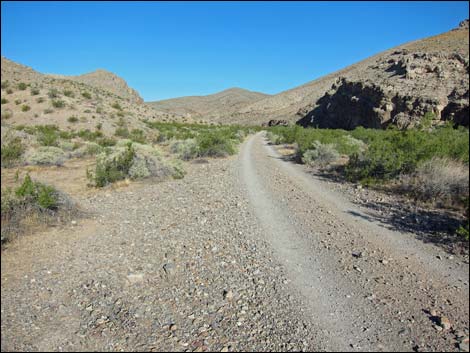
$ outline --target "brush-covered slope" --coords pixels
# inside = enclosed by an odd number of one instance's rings
[[[125,125],[130,129],[136,128],[143,129],[147,127],[142,120],[159,121],[183,121],[179,115],[159,111],[145,104],[140,103],[141,99],[135,91],[128,87],[124,80],[111,73],[100,70],[92,73],[73,77],[42,74],[28,67],[2,57],[1,62],[1,79],[2,85],[1,94],[2,128],[9,126],[22,125],[39,125],[52,124],[57,125],[60,129],[79,130],[88,129],[92,131],[98,128],[106,135],[113,135],[117,127]]]

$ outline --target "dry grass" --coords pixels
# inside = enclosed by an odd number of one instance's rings
[[[439,158],[435,157],[421,164],[412,176],[403,176],[401,179],[401,185],[407,192],[411,192],[414,196],[420,199],[445,202],[462,203],[463,199],[469,195],[469,170],[463,163],[447,158]]]

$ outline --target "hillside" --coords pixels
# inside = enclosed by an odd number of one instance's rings
[[[143,99],[142,99],[137,91],[129,87],[125,81],[111,72],[104,70],[100,69],[93,72],[81,75],[75,76],[50,75],[54,77],[61,78],[83,83],[96,88],[103,89],[107,90],[119,96],[130,100],[135,103],[143,103]]]
[[[218,119],[227,122],[233,122],[245,124],[260,124],[271,119],[284,119],[290,122],[300,121],[302,125],[313,125],[323,127],[338,127],[350,129],[358,125],[373,127],[383,127],[391,123],[404,127],[411,126],[428,111],[433,112],[439,120],[455,119],[457,123],[468,126],[468,63],[469,53],[468,20],[462,22],[458,28],[439,35],[401,45],[378,54],[362,61],[298,87],[265,98],[244,106],[235,112],[230,112]]]
[[[198,119],[202,119],[220,123],[231,123],[224,118],[229,116],[245,106],[269,97],[269,95],[258,92],[251,91],[239,88],[232,88],[213,94],[205,96],[190,96],[151,102],[146,103],[157,109],[170,113],[174,113]]]
[[[1,107],[2,115],[2,135],[10,127],[20,125],[41,125],[52,124],[57,125],[60,129],[75,130],[93,130],[98,129],[106,135],[110,136],[114,134],[116,128],[124,124],[130,129],[146,129],[143,119],[147,119],[151,121],[184,121],[176,114],[162,112],[140,102],[141,98],[133,89],[129,88],[124,80],[109,72],[99,70],[89,74],[69,77],[65,76],[42,74],[29,67],[16,63],[2,56],[1,63],[2,101]]]

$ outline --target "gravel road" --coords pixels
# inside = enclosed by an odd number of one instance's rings
[[[433,245],[423,243],[408,234],[395,232],[375,222],[320,180],[306,173],[302,167],[283,161],[265,141],[262,134],[256,134],[242,145],[239,155],[203,163],[188,163],[188,174],[184,179],[158,183],[150,181],[132,184],[126,188],[75,197],[88,216],[68,226],[20,238],[2,252],[1,293],[1,351],[37,350],[228,351],[311,350],[386,351],[436,350],[455,351],[468,348],[468,264],[457,256],[451,258]]]

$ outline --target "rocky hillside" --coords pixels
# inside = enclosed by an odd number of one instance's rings
[[[113,135],[117,127],[125,125],[130,129],[138,128],[145,129],[144,118],[153,121],[183,121],[182,117],[176,114],[159,111],[141,102],[141,98],[133,89],[129,88],[124,80],[111,73],[100,70],[92,73],[73,77],[42,74],[32,69],[2,57],[1,62],[1,96],[2,100],[1,113],[2,131],[15,125],[35,125],[56,124],[60,129],[77,130],[91,130],[99,129],[106,135]]]
[[[213,122],[222,123],[232,123],[231,115],[245,106],[263,99],[270,96],[259,92],[251,91],[239,88],[231,88],[214,94],[203,96],[190,96],[152,102],[147,103],[159,110],[171,113],[175,113],[196,119],[201,119]]]
[[[137,91],[131,88],[127,85],[126,81],[111,72],[104,70],[100,69],[93,72],[81,75],[76,76],[72,76],[52,75],[59,78],[63,78],[83,83],[100,89],[104,89],[115,94],[119,96],[127,99],[135,103],[143,103],[143,99],[142,99]]]
[[[370,127],[384,127],[391,123],[404,127],[412,126],[423,117],[426,112],[433,112],[436,118],[435,123],[445,120],[453,120],[457,123],[468,126],[469,46],[468,20],[462,22],[458,28],[436,36],[408,43],[381,53],[346,68],[282,93],[268,97],[243,107],[224,119],[240,123],[253,124],[261,124],[273,119],[280,119],[313,126],[350,129],[360,125]]]

